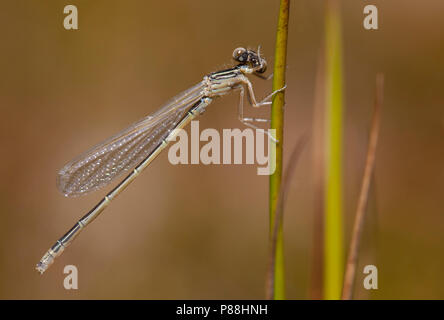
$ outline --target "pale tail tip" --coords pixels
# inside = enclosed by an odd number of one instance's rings
[[[54,256],[49,252],[47,252],[42,258],[38,264],[37,264],[35,269],[42,274],[44,273],[53,262],[54,260]]]
[[[36,265],[35,269],[41,274],[43,274],[47,268],[48,266],[44,264],[41,262],[40,262]]]

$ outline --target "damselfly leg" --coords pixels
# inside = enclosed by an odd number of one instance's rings
[[[278,140],[275,139],[270,132],[253,124],[252,122],[259,122],[263,123],[270,122],[270,119],[244,117],[244,109],[243,111],[244,102],[245,90],[243,85],[239,85],[234,88],[240,90],[240,96],[238,108],[238,117],[241,122],[245,125],[254,129],[260,130],[266,134],[274,143],[278,143]],[[286,84],[283,88],[276,90],[267,96],[260,102],[256,102],[253,87],[250,81],[246,78],[247,82],[246,85],[248,89],[248,93],[247,96],[248,100],[253,107],[259,107],[272,104],[270,100],[273,96],[279,92],[281,92],[286,89]]]

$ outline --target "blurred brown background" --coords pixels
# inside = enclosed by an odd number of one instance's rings
[[[0,197],[0,299],[153,298],[263,298],[268,242],[268,178],[256,175],[256,165],[170,165],[165,152],[89,227],[42,277],[33,268],[47,248],[104,195],[105,189],[78,199],[65,198],[55,189],[56,172],[67,162],[90,147],[158,108],[170,97],[199,81],[203,75],[230,65],[232,49],[239,46],[256,47],[259,43],[272,66],[278,1],[141,1],[11,1],[2,1],[0,37],[1,174]],[[358,286],[357,298],[444,298],[444,214],[444,106],[443,78],[444,72],[443,20],[444,2],[437,0],[424,2],[400,0],[372,1],[379,9],[379,31],[366,31],[362,26],[364,1],[343,1],[344,58],[346,119],[344,166],[346,231],[348,241],[355,210],[367,145],[367,134],[372,110],[375,74],[379,71],[385,72],[385,100],[376,165],[374,192],[359,265],[376,264],[379,270],[379,289],[370,294]],[[323,33],[323,1],[295,0],[291,5],[287,79],[288,83],[285,130],[286,155],[303,132],[311,132],[316,71]],[[290,299],[309,298],[313,211],[316,195],[313,188],[312,144],[304,152],[293,181],[285,213],[287,294]],[[241,128],[236,112],[238,97],[233,95],[215,102],[200,119],[200,128]],[[70,3],[79,9],[79,31],[68,31],[63,28],[63,7]],[[66,291],[63,286],[63,266],[73,264],[79,268],[79,290]],[[258,96],[264,96],[271,89],[271,82],[256,81]],[[362,283],[363,275],[359,271],[357,283]],[[268,114],[249,110],[248,114]]]

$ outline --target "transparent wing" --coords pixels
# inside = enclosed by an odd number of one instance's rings
[[[59,171],[57,179],[57,188],[66,196],[76,196],[85,194],[101,188],[126,172],[131,170],[151,153],[162,140],[166,138],[171,131],[183,117],[187,110],[203,96],[203,83],[201,82],[178,95],[173,98],[155,113],[135,123],[125,130],[99,144],[67,164]]]

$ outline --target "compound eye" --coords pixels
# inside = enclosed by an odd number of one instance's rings
[[[239,47],[240,48],[236,48],[233,52],[233,59],[241,63],[246,63],[247,61],[247,51],[245,48]]]

